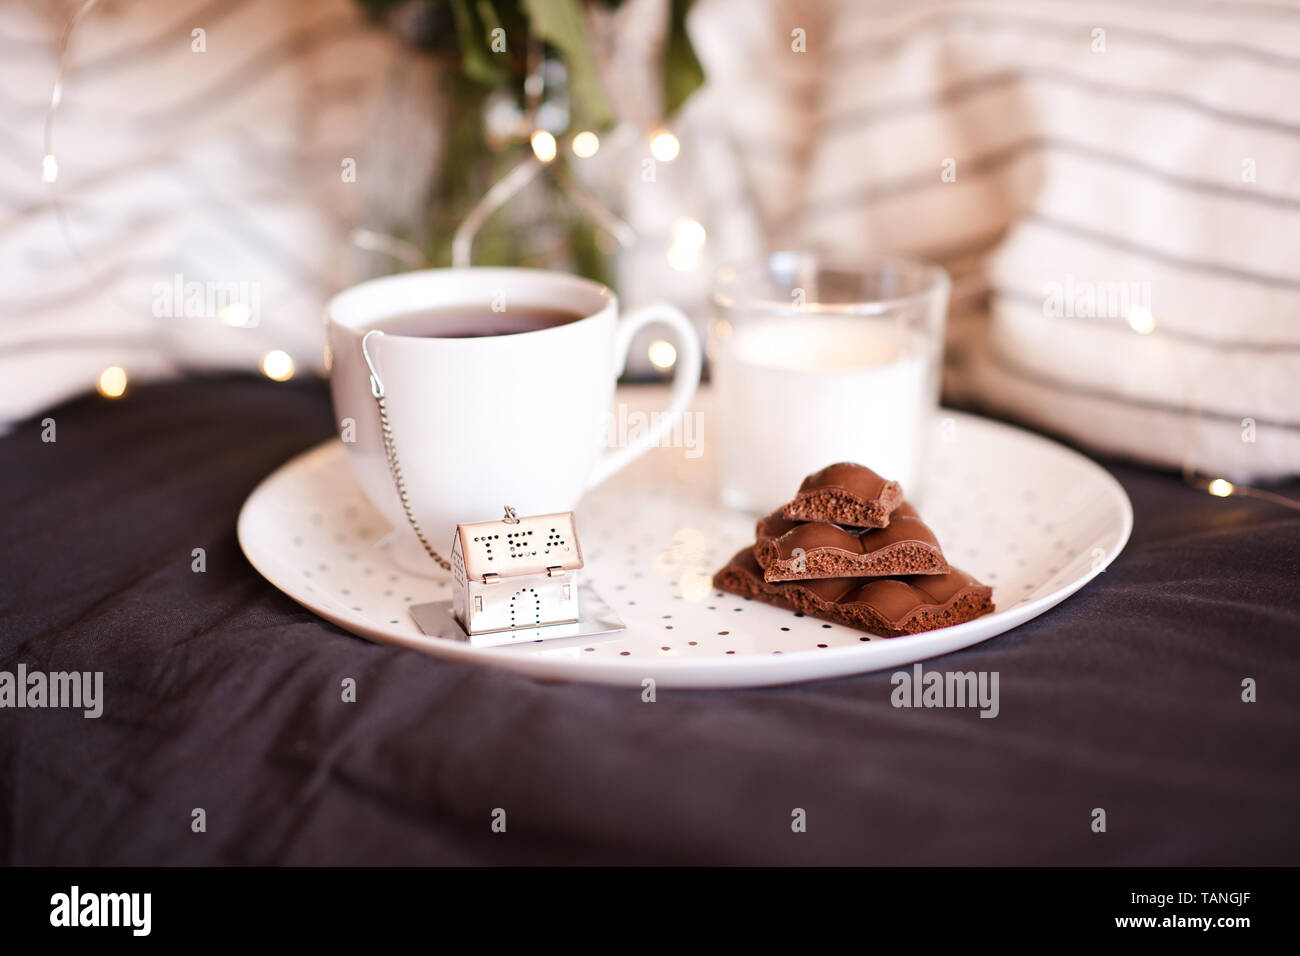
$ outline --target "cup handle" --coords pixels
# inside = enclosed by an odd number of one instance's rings
[[[651,417],[652,426],[635,441],[605,453],[596,463],[588,483],[588,489],[602,482],[635,460],[659,442],[660,438],[672,428],[686,411],[696,393],[701,375],[702,349],[699,336],[690,320],[677,308],[666,303],[654,303],[633,311],[620,321],[615,338],[614,351],[616,367],[615,378],[620,377],[626,368],[628,353],[636,333],[647,325],[661,323],[671,327],[677,340],[677,357],[669,400],[662,413]]]

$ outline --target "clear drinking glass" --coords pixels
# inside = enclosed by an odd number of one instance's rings
[[[924,496],[924,457],[932,437],[932,420],[938,401],[944,333],[951,281],[942,267],[896,254],[845,260],[808,251],[782,251],[754,264],[719,268],[714,284],[708,348],[713,377],[723,503],[729,506],[764,514],[791,498],[805,476],[837,461],[856,461],[899,483],[913,502]]]

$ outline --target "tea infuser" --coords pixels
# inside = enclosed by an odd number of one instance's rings
[[[369,339],[385,334],[380,330],[372,329],[362,337],[362,353],[370,373],[371,394],[375,398],[379,413],[386,460],[405,515],[412,529],[429,557],[444,570],[451,571],[451,565],[429,542],[413,513],[398,455],[388,414],[386,399],[386,390],[369,350]]]

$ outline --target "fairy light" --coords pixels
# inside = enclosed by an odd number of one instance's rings
[[[677,352],[674,346],[666,340],[659,339],[651,343],[648,349],[648,356],[651,363],[654,367],[662,371],[670,370],[675,364],[677,359]]]
[[[1271,491],[1246,485],[1236,484],[1221,478],[1208,481],[1185,475],[1185,479],[1194,486],[1217,497],[1245,497],[1268,502],[1275,505],[1300,511],[1300,501]]]
[[[295,368],[293,360],[285,351],[277,349],[269,352],[262,358],[261,369],[265,375],[275,381],[286,381],[294,375]]]
[[[100,394],[107,398],[114,399],[119,398],[125,393],[128,380],[126,372],[120,366],[110,366],[102,371],[98,379],[97,388]]]
[[[557,146],[555,138],[549,131],[538,129],[532,134],[530,141],[534,154],[542,163],[551,163],[557,156]]]
[[[684,217],[677,220],[673,233],[673,240],[675,244],[688,249],[700,249],[706,242],[706,232],[703,226],[697,221],[691,218]]]
[[[1207,489],[1211,494],[1220,497],[1229,497],[1235,490],[1235,486],[1230,482],[1221,478],[1217,478],[1209,482]]]
[[[650,142],[650,150],[653,157],[660,162],[671,162],[677,157],[680,151],[680,144],[677,138],[671,132],[661,129],[652,134]]]
[[[245,303],[232,303],[223,307],[218,314],[219,321],[223,324],[234,327],[242,328],[247,326],[251,318],[251,311]]]
[[[594,132],[588,131],[581,131],[574,136],[571,146],[574,154],[580,158],[590,158],[598,152],[600,144],[598,136]]]
[[[1128,313],[1127,320],[1132,330],[1142,335],[1147,335],[1154,331],[1156,324],[1155,319],[1150,310],[1142,306],[1133,306]]]
[[[700,263],[700,252],[699,248],[688,247],[675,242],[669,245],[666,255],[669,265],[675,270],[681,272],[688,272],[696,270]]]
[[[59,169],[56,157],[52,154],[46,154],[42,160],[42,178],[45,183],[53,184],[57,181]]]

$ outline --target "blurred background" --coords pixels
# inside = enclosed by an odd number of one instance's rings
[[[1105,453],[1247,481],[1300,472],[1300,14],[1268,3],[697,0],[107,0],[97,3],[10,0],[0,12],[0,428],[89,390],[114,398],[149,380],[232,369],[283,380],[327,372],[321,309],[329,294],[369,276],[463,260],[571,270],[612,284],[629,305],[667,297],[705,327],[716,265],[790,247],[824,250],[849,259],[881,250],[919,255],[942,264],[954,278],[945,366],[945,400],[1012,418]],[[674,356],[641,341],[630,375],[665,378]]]

